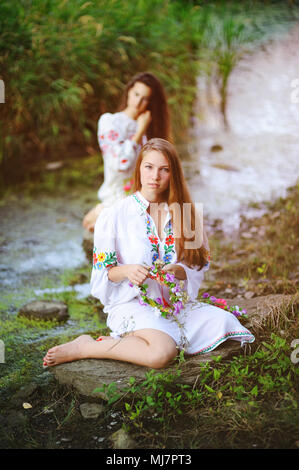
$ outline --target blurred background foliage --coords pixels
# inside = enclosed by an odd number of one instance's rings
[[[0,78],[5,82],[5,104],[0,104],[0,161],[1,187],[29,179],[33,167],[41,168],[49,161],[74,159],[97,152],[96,127],[99,116],[106,111],[115,112],[124,86],[131,76],[140,71],[150,70],[159,77],[167,90],[175,139],[182,139],[190,123],[193,105],[197,93],[196,80],[201,73],[214,80],[218,87],[222,102],[221,109],[226,123],[226,93],[229,75],[244,53],[259,42],[265,40],[281,25],[297,19],[299,7],[296,1],[278,2],[262,1],[226,2],[222,1],[160,0],[0,0]]]

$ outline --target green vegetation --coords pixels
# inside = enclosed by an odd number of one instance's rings
[[[255,219],[244,220],[240,229],[240,236],[233,241],[214,235],[210,238],[211,251],[213,256],[212,263],[212,268],[216,267],[217,281],[207,281],[206,289],[218,290],[224,293],[225,287],[229,284],[230,288],[240,289],[240,294],[246,291],[252,291],[257,295],[276,294],[280,293],[287,294],[294,294],[298,292],[299,278],[298,270],[299,260],[299,242],[298,238],[299,226],[299,182],[297,185],[290,189],[286,198],[279,198],[276,202],[264,205],[265,214]],[[253,229],[251,238],[242,238],[242,233],[249,232]]]
[[[24,318],[10,311],[13,304],[16,311],[20,308],[20,301],[15,302],[11,296],[7,296],[0,305],[0,336],[5,342],[5,365],[1,365],[0,387],[1,393],[9,393],[32,379],[42,372],[42,358],[49,348],[71,340],[83,333],[94,335],[105,334],[106,326],[100,316],[101,310],[101,304],[95,299],[89,298],[78,300],[74,292],[64,292],[52,294],[45,294],[35,300],[49,300],[53,299],[62,301],[67,304],[71,322],[65,325],[54,321],[44,321]],[[70,273],[64,273],[62,277],[62,284],[68,279],[71,283]],[[79,270],[75,277],[79,279],[82,274]]]
[[[230,73],[243,55],[253,46],[267,40],[275,33],[285,31],[299,15],[299,8],[293,4],[262,2],[197,2],[161,0],[128,0],[99,0],[95,1],[73,0],[67,2],[59,0],[43,1],[39,0],[14,2],[3,0],[0,5],[0,51],[1,79],[5,82],[6,100],[2,106],[0,152],[1,184],[2,188],[13,182],[29,181],[51,160],[65,160],[96,153],[98,146],[96,140],[96,125],[99,115],[106,111],[116,111],[124,85],[132,75],[143,70],[150,70],[157,74],[166,87],[170,103],[173,127],[176,140],[182,139],[188,127],[196,93],[196,79],[200,73],[217,84],[222,101],[221,108],[226,123],[227,87]]]
[[[287,340],[272,333],[266,341],[262,341],[253,354],[236,357],[229,361],[221,361],[221,356],[208,363],[203,363],[195,385],[182,384],[180,378],[184,364],[182,356],[175,370],[159,372],[151,370],[146,375],[146,379],[138,384],[132,376],[127,387],[120,395],[114,383],[95,390],[106,393],[109,403],[121,407],[124,418],[123,426],[137,437],[138,447],[146,446],[151,441],[150,447],[183,448],[251,448],[255,446],[266,448],[285,447],[292,447],[296,439],[296,430],[298,423],[296,387],[299,377],[299,372],[290,359],[291,350]]]

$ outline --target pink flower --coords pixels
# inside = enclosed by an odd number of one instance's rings
[[[166,273],[166,276],[165,277],[167,282],[174,282],[175,278],[174,274],[172,274]]]
[[[218,298],[220,299],[216,299],[215,303],[219,308],[223,308],[224,309],[227,305],[227,303],[225,299],[224,299]]]
[[[180,313],[180,311],[183,307],[183,303],[180,301],[177,302],[173,304],[173,305],[175,309],[174,311],[174,315],[175,313],[176,315]]]

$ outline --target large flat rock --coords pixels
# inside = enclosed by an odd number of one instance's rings
[[[49,369],[60,383],[65,385],[72,386],[82,395],[105,398],[107,397],[100,393],[94,394],[93,391],[104,384],[108,384],[115,382],[120,390],[128,385],[128,380],[132,375],[138,381],[142,381],[145,377],[148,368],[124,362],[107,359],[90,359],[88,360],[81,360],[58,365]],[[286,295],[268,295],[270,296],[257,297],[247,300],[237,299],[227,299],[227,302],[232,305],[237,304],[242,308],[247,308],[248,318],[245,325],[255,335],[267,319],[275,321],[279,315],[283,315],[286,307],[291,306],[296,307],[299,302],[299,295],[294,296]],[[209,353],[196,356],[186,357],[186,362],[179,367],[182,371],[180,378],[182,383],[191,384],[195,383],[200,373],[201,364],[210,361],[215,357],[221,355],[224,360],[241,351],[239,341],[228,340]],[[175,367],[173,365],[163,370],[171,370]]]

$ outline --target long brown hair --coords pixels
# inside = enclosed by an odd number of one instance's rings
[[[134,86],[136,82],[140,82],[150,87],[152,92],[147,109],[151,112],[151,122],[147,130],[146,135],[148,139],[156,137],[162,138],[166,140],[172,140],[170,124],[170,118],[166,94],[163,85],[157,77],[151,73],[147,72],[143,72],[136,75],[128,82],[122,96],[119,111],[125,109],[127,105],[128,91]]]
[[[209,258],[208,243],[205,247],[204,240],[205,236],[202,222],[198,228],[198,219],[199,215],[192,200],[187,186],[178,154],[174,146],[166,140],[158,138],[153,138],[146,143],[142,148],[139,154],[136,164],[135,169],[133,190],[137,191],[141,190],[141,182],[140,169],[141,163],[145,154],[153,150],[157,151],[163,154],[167,160],[170,168],[170,181],[169,186],[165,194],[165,201],[168,203],[169,209],[172,214],[172,219],[178,261],[182,261],[189,266],[197,266],[201,268],[206,264]],[[197,235],[201,241],[200,247],[192,248],[185,247],[194,240]],[[187,206],[191,211],[185,211]],[[195,229],[201,232],[195,234]],[[194,236],[188,237],[188,236],[192,232]]]

